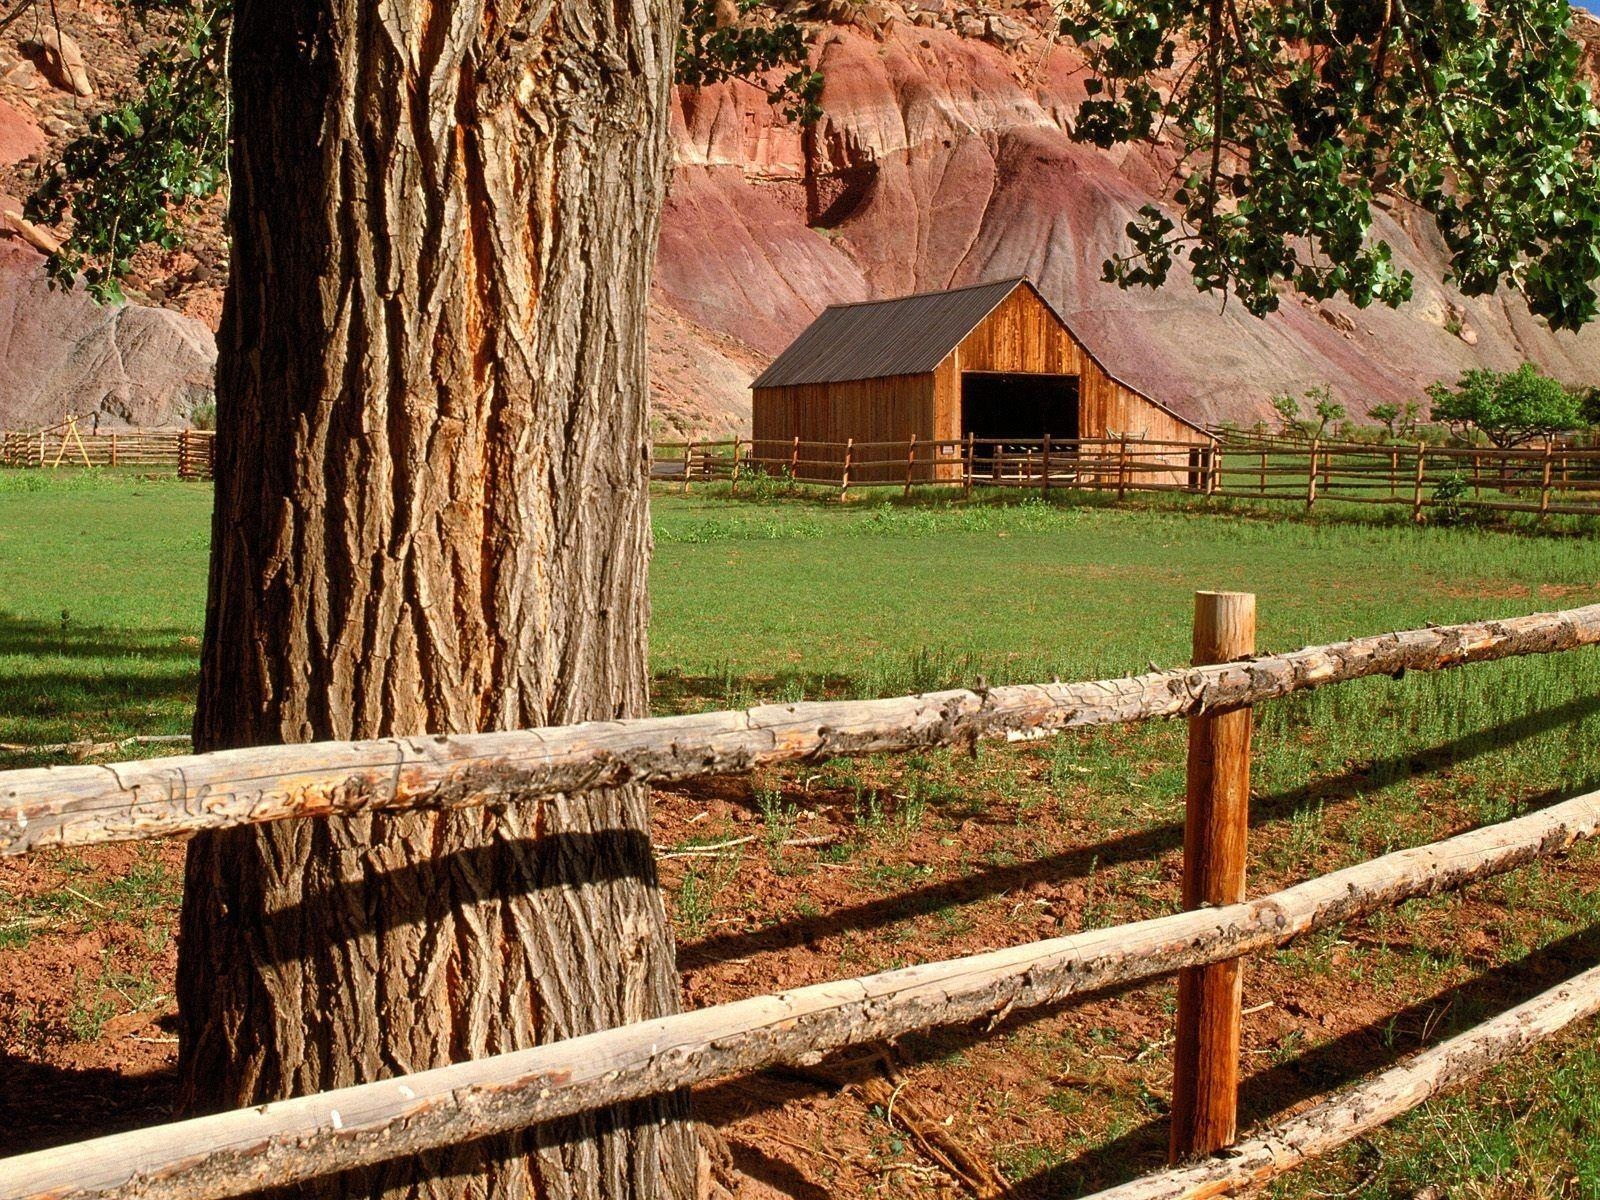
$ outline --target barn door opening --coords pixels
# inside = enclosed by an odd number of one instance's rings
[[[961,377],[962,435],[976,438],[974,453],[976,470],[985,471],[1006,456],[1039,450],[1036,444],[1047,434],[1053,439],[1076,439],[1080,437],[1079,376],[1067,375],[985,372],[963,372]]]

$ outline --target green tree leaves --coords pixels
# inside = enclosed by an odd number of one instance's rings
[[[1069,0],[1062,31],[1085,46],[1093,76],[1073,136],[1094,144],[1177,141],[1171,213],[1150,205],[1127,227],[1132,249],[1106,263],[1105,277],[1124,286],[1162,284],[1178,257],[1186,257],[1197,288],[1236,296],[1257,316],[1274,310],[1288,284],[1316,299],[1342,295],[1357,305],[1402,303],[1413,282],[1372,230],[1374,203],[1399,199],[1417,204],[1437,217],[1461,291],[1478,296],[1509,282],[1552,327],[1574,329],[1596,316],[1595,280],[1600,277],[1600,172],[1595,164],[1600,115],[1578,75],[1579,47],[1570,35],[1567,0],[1505,0],[1490,7],[1462,0]]]
[[[81,274],[91,295],[103,303],[122,300],[121,281],[131,269],[133,255],[145,244],[171,249],[181,243],[183,205],[213,194],[225,182],[226,98],[223,62],[227,0],[177,0],[149,5],[167,33],[141,60],[136,77],[141,89],[135,99],[91,118],[87,132],[66,146],[58,172],[49,175],[26,203],[29,219],[55,224],[71,214],[71,232],[60,250],[50,257],[47,268],[54,282],[67,287]]]
[[[733,10],[733,0],[723,0],[720,21],[718,0],[686,0],[682,32],[676,59],[676,82],[698,87],[730,79],[741,79],[767,92],[770,103],[781,108],[787,120],[809,124],[822,116],[818,102],[823,82],[821,74],[809,66],[804,31],[792,21],[766,14],[764,0],[739,0]],[[763,78],[771,71],[788,68],[788,73],[774,86]]]
[[[1589,421],[1584,410],[1584,399],[1541,372],[1532,363],[1525,363],[1514,372],[1502,373],[1484,369],[1467,370],[1454,390],[1439,382],[1427,389],[1432,400],[1431,420],[1443,422],[1462,434],[1474,428],[1482,432],[1495,445],[1506,449],[1531,440],[1587,427]]]

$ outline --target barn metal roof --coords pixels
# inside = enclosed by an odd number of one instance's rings
[[[1026,279],[1016,277],[967,287],[882,300],[831,305],[750,385],[757,388],[841,382],[931,372]]]

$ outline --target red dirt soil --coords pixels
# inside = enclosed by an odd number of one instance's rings
[[[1182,811],[1161,761],[1179,753],[1177,727],[1101,734],[1132,768],[1120,801],[1088,783],[1061,782],[1046,745],[984,750],[976,763],[956,755],[808,768],[760,779],[720,779],[655,793],[655,835],[677,926],[686,1005],[692,1007],[1154,915],[1177,907]],[[748,1196],[795,1198],[993,1194],[1002,1176],[1017,1196],[1071,1195],[1160,1165],[1165,1148],[1173,986],[1161,982],[979,1027],[958,1027],[842,1055],[814,1069],[774,1071],[697,1089],[697,1116],[721,1129]],[[173,931],[182,846],[114,847],[0,863],[0,930],[30,922],[27,944],[0,951],[0,1027],[6,1031],[0,1111],[12,1153],[164,1120],[173,1087]],[[1551,905],[1538,889],[1600,887],[1600,858],[1584,850],[1515,884],[1491,882],[1252,960],[1246,974],[1245,1119],[1253,1121],[1290,1107],[1551,984],[1595,951],[1595,935],[1574,935],[1528,955],[1526,922]],[[1251,888],[1254,893],[1382,851],[1363,841],[1360,767],[1289,795],[1257,797]],[[1473,823],[1451,805],[1458,777],[1446,770],[1426,784],[1429,802],[1405,830],[1405,842],[1436,838]],[[1290,818],[1320,804],[1327,837],[1305,845]],[[118,882],[147,881],[134,896]]]

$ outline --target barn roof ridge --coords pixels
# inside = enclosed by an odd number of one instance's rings
[[[1017,276],[965,286],[873,300],[828,305],[799,336],[751,383],[753,388],[832,383],[926,373],[935,369],[957,345],[1019,287],[1026,285],[1038,295],[1038,289],[1027,276]]]
[[[1007,277],[941,289],[928,289],[903,295],[852,301],[838,301],[827,305],[823,311],[838,309],[890,304],[936,296],[943,296],[980,289],[995,288],[1008,284],[1013,286],[1025,283],[1036,287],[1029,275],[1016,275]]]

